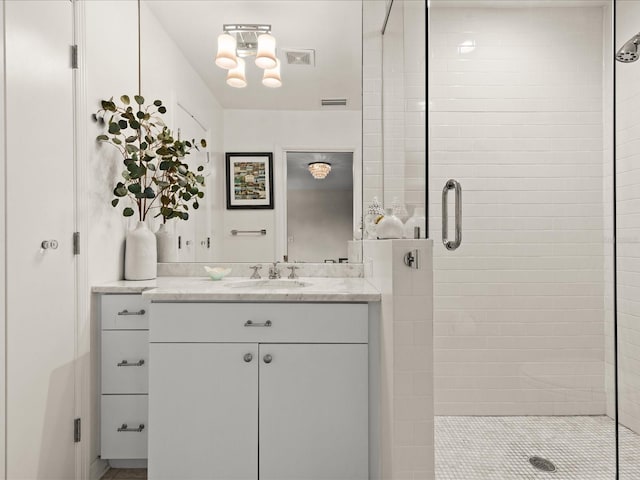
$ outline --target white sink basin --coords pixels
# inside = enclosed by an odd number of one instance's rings
[[[258,288],[271,289],[269,288],[278,289],[295,289],[310,286],[311,283],[293,279],[258,279],[254,280],[239,281],[228,285],[231,288]]]

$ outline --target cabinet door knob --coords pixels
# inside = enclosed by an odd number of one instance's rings
[[[268,364],[272,362],[273,358],[272,355],[268,354],[263,357],[263,359],[264,363]]]
[[[246,353],[243,358],[245,362],[249,363],[250,362],[252,361],[253,357],[254,356],[250,353]]]

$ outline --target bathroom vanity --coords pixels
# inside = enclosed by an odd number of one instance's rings
[[[93,289],[101,294],[102,338],[101,455],[103,459],[148,459],[149,479],[342,479],[368,479],[378,434],[376,416],[369,413],[377,408],[376,380],[369,380],[377,369],[377,316],[380,295],[365,279],[331,278],[304,279],[308,286],[288,288],[282,281],[277,286],[238,279],[215,282],[200,278],[161,277],[156,281],[136,287],[136,282],[123,282]]]

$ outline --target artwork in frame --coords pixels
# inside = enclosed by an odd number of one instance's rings
[[[273,153],[235,153],[226,153],[226,187],[227,209],[274,209],[273,194]]]

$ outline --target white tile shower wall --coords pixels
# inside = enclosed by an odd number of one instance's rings
[[[363,43],[362,47],[363,79],[362,139],[363,149],[363,199],[365,207],[374,197],[378,197],[382,202],[383,192],[382,135],[382,36],[381,31],[385,14],[386,0],[368,0],[363,3]]]
[[[603,12],[601,8],[575,7],[569,8],[433,8],[430,12],[430,191],[439,193],[448,177],[460,180],[463,190],[463,244],[456,252],[447,252],[439,242],[434,250],[435,300],[435,371],[436,415],[509,415],[600,414],[605,413],[603,309],[603,203],[602,38]],[[431,195],[431,231],[439,233],[441,204],[438,193]]]
[[[618,333],[619,417],[621,423],[635,431],[640,433],[640,187],[640,82],[640,65],[636,63],[628,64],[617,63],[616,68],[616,127],[617,163],[618,281]],[[620,48],[623,44],[640,30],[640,4],[635,1],[617,1],[616,48]]]
[[[395,201],[406,204],[410,214],[415,206],[424,206],[426,162],[425,152],[426,136],[425,122],[426,74],[425,39],[426,29],[425,2],[416,0],[403,0],[394,2],[383,39],[383,144],[384,204],[388,207]]]
[[[424,206],[425,200],[426,178],[426,44],[424,40],[426,35],[426,15],[425,8],[426,2],[417,0],[404,0],[404,6],[404,106],[404,201],[408,207]]]
[[[391,207],[393,202],[404,203],[405,185],[405,120],[404,116],[405,108],[405,92],[404,81],[405,77],[404,32],[404,13],[405,1],[394,2],[389,14],[383,39],[383,86],[382,90],[383,134],[383,167],[384,207]]]
[[[380,342],[381,348],[381,445],[382,479],[397,479],[434,480],[433,370],[433,275],[432,254],[433,244],[431,240],[373,240],[364,242],[365,275],[382,293]],[[414,249],[418,249],[419,269],[408,268],[403,261],[405,253]]]

